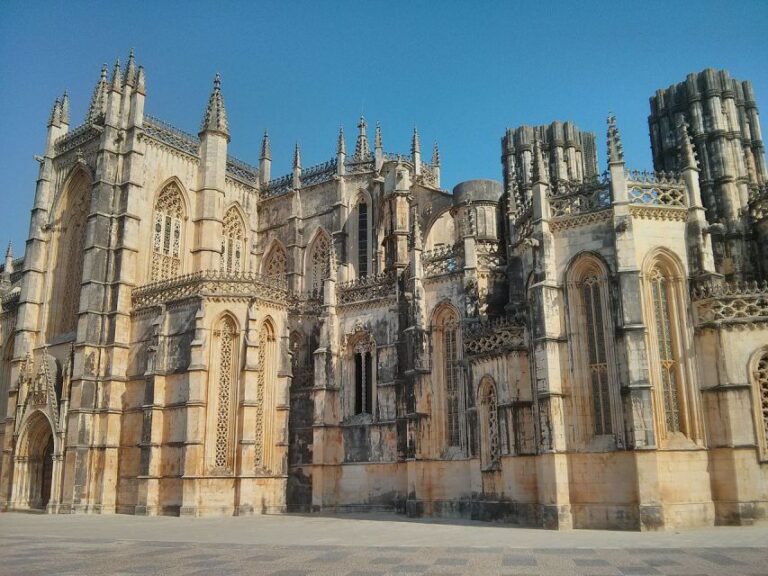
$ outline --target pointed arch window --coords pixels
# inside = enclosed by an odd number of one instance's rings
[[[593,410],[594,431],[596,435],[612,434],[610,387],[605,334],[606,332],[601,284],[601,278],[595,275],[590,275],[582,280],[581,287],[582,306],[585,313],[585,335],[587,342],[589,379],[590,379]]]
[[[356,209],[356,241],[357,273],[358,277],[364,277],[368,275],[371,258],[370,252],[371,242],[371,233],[369,217],[369,204],[365,196],[362,194],[358,197]]]
[[[222,244],[221,253],[220,270],[224,272],[240,272],[243,268],[244,252],[245,230],[245,226],[241,217],[234,205],[226,213],[224,217],[223,224]]]
[[[264,266],[264,273],[267,277],[281,281],[284,281],[286,277],[287,265],[287,259],[285,251],[280,244],[275,244],[268,256]]]
[[[753,381],[756,415],[756,426],[759,453],[762,461],[768,460],[768,350],[763,350],[753,363],[752,377]]]
[[[51,312],[49,318],[49,337],[70,333],[76,331],[79,305],[82,286],[83,265],[87,223],[90,206],[90,181],[83,171],[74,176],[68,185],[55,224],[58,234],[55,267],[52,276],[53,289],[51,299]]]
[[[328,276],[329,270],[330,239],[327,234],[321,232],[316,238],[311,248],[308,266],[308,288],[314,293],[320,293],[322,289],[324,280]]]
[[[152,258],[150,276],[151,281],[164,280],[179,275],[182,267],[181,259],[184,230],[185,209],[181,191],[176,183],[171,182],[163,189],[158,198],[155,205],[153,225]]]
[[[655,332],[659,364],[657,368],[660,382],[663,405],[664,420],[668,432],[681,432],[681,420],[678,384],[679,376],[679,360],[672,328],[669,293],[670,289],[668,280],[659,268],[655,268],[650,278],[653,303],[653,309],[655,324]]]
[[[461,347],[458,315],[453,308],[446,307],[436,315],[436,335],[435,342],[437,350],[435,361],[437,370],[436,381],[440,383],[444,383],[442,393],[444,401],[444,407],[440,407],[444,412],[444,426],[445,444],[448,449],[455,448],[462,448],[465,443],[461,441],[463,436],[465,409],[465,399],[463,395],[460,360],[460,351]]]
[[[355,385],[354,414],[368,414],[373,415],[374,385],[374,369],[373,354],[375,347],[371,338],[366,338],[359,341],[353,348]]]
[[[213,466],[215,470],[222,472],[231,472],[233,457],[234,416],[237,392],[236,377],[237,330],[234,320],[226,315],[219,323],[214,333],[216,359],[214,407],[214,437]]]

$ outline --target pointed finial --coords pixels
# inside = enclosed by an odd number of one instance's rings
[[[68,125],[69,123],[70,101],[67,90],[65,88],[61,101],[61,122]]]
[[[124,84],[133,87],[135,83],[136,70],[134,54],[134,50],[131,48],[127,63],[124,81]]]
[[[370,154],[370,150],[367,135],[367,124],[364,117],[361,115],[358,127],[359,130],[356,145],[354,157],[359,160],[365,160],[369,158]]]
[[[695,150],[688,131],[688,124],[683,120],[681,120],[678,125],[678,139],[680,151],[680,169],[698,169],[696,158]]]
[[[13,259],[13,254],[12,241],[9,241],[6,252],[5,257],[7,259]]]
[[[54,102],[54,104],[48,122],[48,126],[59,126],[61,119],[61,100],[57,97]]]
[[[620,163],[624,162],[623,146],[622,145],[620,135],[616,123],[616,116],[611,112],[608,117],[608,139],[607,143],[608,151],[608,163]]]
[[[100,78],[94,90],[86,118],[86,123],[94,123],[98,121],[104,112],[107,104],[107,75],[108,67],[106,63],[102,65]]]
[[[344,134],[343,127],[340,127],[338,136],[337,145],[337,156],[342,154],[346,155],[346,147]]]
[[[262,141],[261,153],[260,160],[271,160],[271,150],[268,132],[265,130]]]
[[[229,141],[228,121],[221,90],[221,78],[219,73],[216,73],[213,84],[213,89],[211,93],[201,127],[201,134],[208,131],[217,132],[225,135]]]
[[[298,142],[296,142],[295,147],[294,153],[293,166],[294,170],[299,169],[301,169],[301,158],[300,147]]]
[[[420,152],[420,140],[417,128],[418,127],[414,126],[412,140],[411,151],[412,155]]]
[[[438,144],[436,141],[433,148],[432,163],[433,166],[440,166],[440,154]]]
[[[111,82],[111,90],[117,92],[121,91],[122,83],[122,76],[119,58],[115,62],[113,69],[112,77]]]
[[[375,131],[375,148],[380,150],[383,148],[382,139],[382,134],[380,122],[377,121]]]
[[[548,170],[544,160],[541,144],[539,139],[537,137],[534,141],[534,154],[532,174],[532,179],[533,183],[548,183]]]

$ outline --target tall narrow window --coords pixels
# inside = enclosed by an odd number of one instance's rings
[[[757,415],[757,420],[756,424],[758,436],[758,444],[761,460],[768,460],[768,351],[764,351],[754,364],[753,374],[755,398],[755,404]]]
[[[284,281],[286,277],[287,263],[287,259],[285,251],[281,245],[275,244],[268,256],[264,266],[264,273],[266,276],[277,280]]]
[[[650,277],[656,340],[659,360],[658,369],[666,428],[668,432],[681,432],[679,393],[678,387],[679,369],[679,363],[671,318],[672,314],[670,307],[670,288],[668,280],[659,268],[655,268]]]
[[[221,255],[220,270],[226,272],[240,272],[243,268],[243,255],[245,235],[245,227],[241,217],[235,207],[231,207],[226,213],[223,222],[223,229]]]
[[[265,321],[262,325],[259,335],[259,369],[257,381],[255,418],[255,465],[260,468],[268,467],[271,455],[267,447],[270,438],[272,438],[272,418],[264,418],[268,411],[267,407],[272,405],[272,395],[274,391],[275,361],[275,333],[270,321]]]
[[[588,366],[591,389],[594,423],[594,431],[596,435],[612,434],[612,429],[608,367],[606,353],[605,330],[601,293],[600,279],[596,276],[589,276],[583,280],[581,285],[582,305],[585,313],[586,335],[588,355]]]
[[[234,404],[236,394],[235,375],[235,363],[234,356],[236,352],[236,327],[233,319],[227,316],[223,318],[214,334],[218,344],[217,351],[218,360],[216,386],[215,413],[215,424],[214,467],[219,470],[226,471],[231,471]]]
[[[447,434],[449,446],[459,446],[460,442],[459,423],[459,402],[457,352],[457,331],[455,326],[446,326],[443,333],[443,340],[446,382],[447,402]]]
[[[178,275],[181,271],[181,259],[185,211],[182,196],[177,184],[171,181],[161,192],[156,202],[154,214],[151,269],[149,278],[154,281],[167,279]]]
[[[493,379],[489,376],[484,376],[480,383],[479,390],[479,396],[481,411],[481,464],[483,468],[489,468],[499,463],[501,454],[499,440],[498,407],[496,388]]]
[[[367,346],[361,344],[357,346],[354,353],[355,363],[355,414],[372,414],[373,395],[372,386],[372,365],[371,352]]]
[[[328,276],[329,270],[330,239],[327,234],[321,232],[316,238],[312,246],[309,258],[308,271],[308,288],[315,293],[319,293],[322,289],[324,280]]]
[[[368,262],[369,258],[368,253],[368,205],[363,200],[357,205],[358,213],[358,274],[360,278],[368,275]]]
[[[436,313],[434,325],[435,366],[436,370],[435,379],[439,392],[436,397],[443,406],[438,405],[434,408],[439,411],[444,428],[444,439],[446,448],[461,448],[467,444],[462,442],[462,437],[465,423],[461,421],[465,418],[465,399],[463,395],[460,362],[460,340],[458,315],[454,307],[446,306]]]

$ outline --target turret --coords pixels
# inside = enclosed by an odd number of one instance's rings
[[[221,90],[221,76],[216,73],[212,90],[201,125],[200,138],[200,160],[198,174],[198,184],[197,201],[199,218],[196,222],[197,229],[194,253],[195,269],[219,269],[221,256],[222,210],[224,193],[228,143],[230,138],[226,111]]]
[[[261,152],[259,162],[259,166],[260,180],[261,184],[265,184],[271,180],[271,150],[268,132],[265,130],[262,141]]]

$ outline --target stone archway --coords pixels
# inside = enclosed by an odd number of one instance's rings
[[[14,475],[14,507],[18,509],[36,509],[45,510],[51,498],[54,473],[54,434],[49,419],[39,410],[30,415],[18,440],[16,455],[14,459],[15,468]]]

